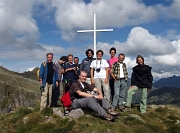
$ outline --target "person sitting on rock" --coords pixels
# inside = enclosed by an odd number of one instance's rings
[[[113,110],[111,105],[107,100],[103,99],[102,92],[101,93],[100,89],[96,88],[91,85],[87,83],[86,82],[87,74],[85,71],[81,71],[79,77],[79,79],[75,82],[73,82],[70,88],[70,91],[69,91],[72,102],[72,109],[83,108],[89,108],[96,112],[102,117],[107,120],[112,121],[116,120],[115,119],[114,115],[115,116],[119,114]],[[94,90],[95,94],[88,93]]]

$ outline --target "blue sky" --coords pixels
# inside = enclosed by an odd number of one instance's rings
[[[125,53],[126,57],[125,62],[127,65],[130,78],[132,67],[136,65],[135,58],[139,53],[145,57],[145,63],[153,67],[152,72],[155,80],[160,78],[167,77],[174,75],[179,75],[180,67],[180,13],[180,0],[107,0],[30,0],[20,0],[16,1],[12,0],[0,0],[0,48],[0,65],[9,69],[9,70],[21,72],[31,70],[45,60],[45,54],[48,52],[54,52],[54,61],[57,61],[62,55],[66,55],[70,53],[80,58],[80,62],[85,56],[85,51],[89,48],[93,48],[93,33],[77,33],[77,30],[93,29],[93,14],[96,13],[97,19],[97,29],[105,29],[110,28],[114,30],[113,32],[101,32],[97,33],[97,49],[102,49],[104,53],[103,59],[109,59],[109,49],[112,47],[116,47],[118,53]]]

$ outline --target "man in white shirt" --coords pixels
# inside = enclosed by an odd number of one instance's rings
[[[98,50],[96,54],[97,55],[97,59],[93,61],[92,62],[90,66],[91,70],[91,84],[96,86],[96,87],[101,89],[103,85],[104,98],[110,102],[110,94],[108,74],[108,69],[109,65],[106,60],[102,59],[103,53],[103,51],[102,50]]]

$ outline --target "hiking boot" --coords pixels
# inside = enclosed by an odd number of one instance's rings
[[[115,111],[115,109],[111,107],[112,108],[110,108],[106,111],[111,115],[115,116],[119,115],[119,113]]]
[[[126,108],[124,107],[119,107],[119,111],[124,112],[122,111]]]
[[[124,107],[126,108],[122,109],[122,112],[126,112],[131,111],[131,108],[129,107]]]
[[[115,117],[107,113],[102,117],[105,119],[109,121],[115,122],[113,121],[115,121]]]
[[[141,112],[141,115],[145,115],[147,113],[145,112]]]

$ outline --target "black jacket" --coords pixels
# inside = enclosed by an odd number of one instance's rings
[[[153,75],[152,77],[151,70],[152,68],[150,66],[146,65],[138,65],[134,67],[133,68],[133,72],[131,78],[131,86],[136,86],[140,88],[146,88],[151,89],[152,87]]]
[[[94,58],[87,58],[83,59],[80,67],[80,71],[85,71],[87,74],[87,78],[90,78],[90,66],[92,61],[96,59]]]

